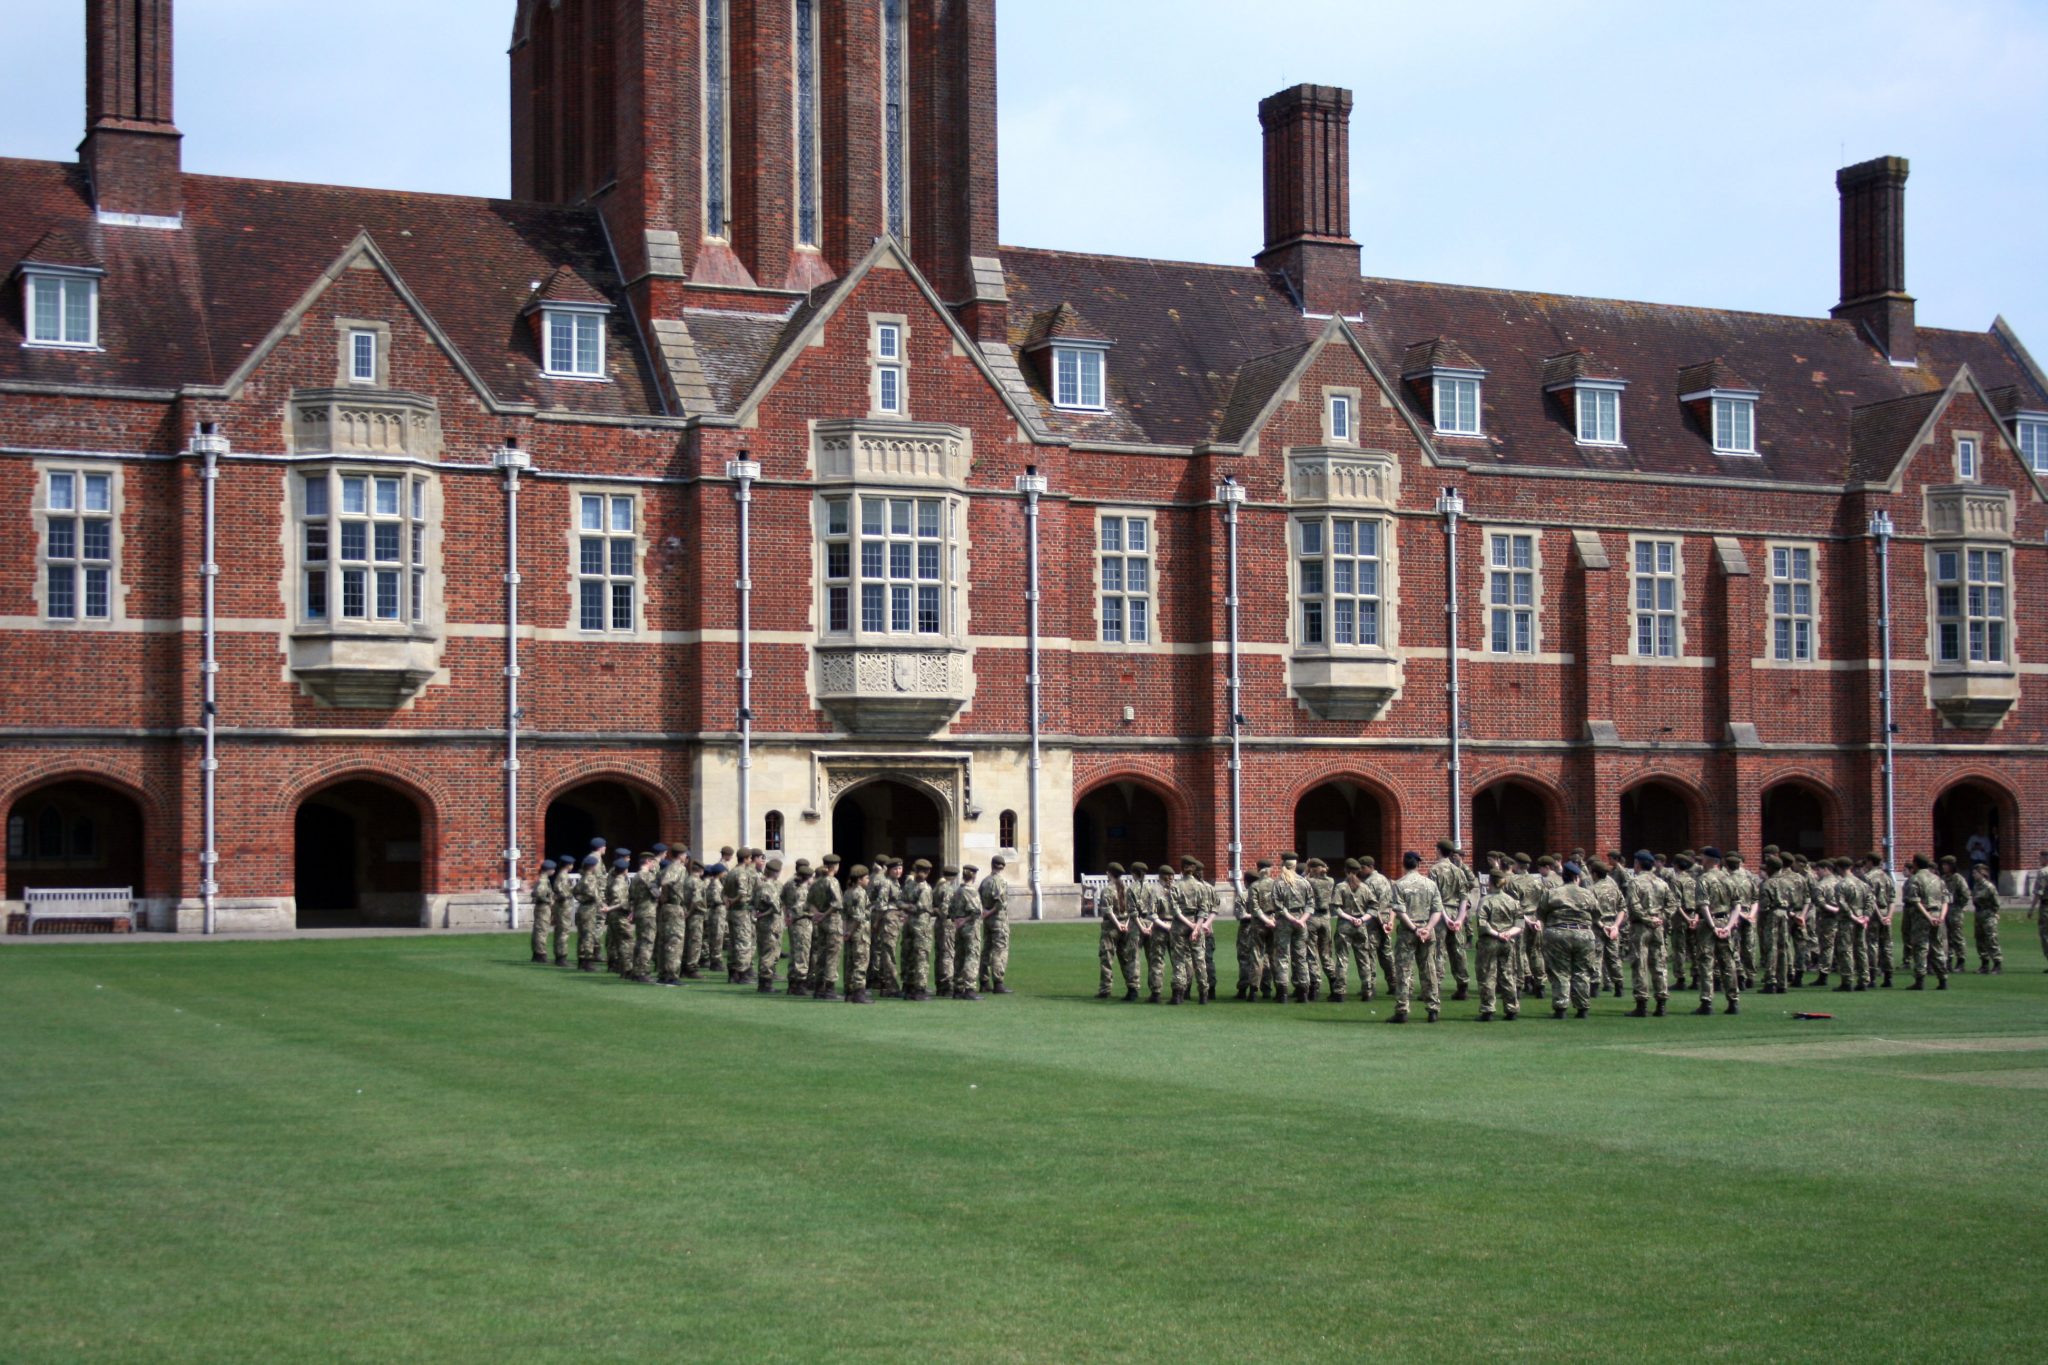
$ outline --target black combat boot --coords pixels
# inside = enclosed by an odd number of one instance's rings
[[[1823,971],[1816,974],[1813,984],[1816,988],[1823,988],[1827,987],[1828,973]]]
[[[534,964],[541,965],[548,965],[548,959],[544,952],[533,952],[531,959]]]
[[[1335,1004],[1340,1004],[1345,1003],[1346,998],[1344,992],[1338,991],[1331,994],[1330,999],[1330,1003]]]
[[[1466,1001],[1469,997],[1469,983],[1460,983],[1457,987],[1452,998],[1455,1001]]]
[[[1881,982],[1881,988],[1891,989],[1894,983],[1890,972],[1885,972]]]
[[[1588,1017],[1588,1008],[1585,1006],[1578,1006],[1575,1011],[1575,1017],[1578,1019],[1584,1019]]]
[[[1147,1003],[1156,1005],[1162,1003],[1159,990],[1155,989],[1150,992]]]
[[[1725,1009],[1725,1014],[1732,1015],[1739,1013],[1739,1001],[1735,999],[1730,999]]]
[[[965,1002],[980,1002],[981,996],[971,988],[960,991],[955,997],[959,1000]]]
[[[1185,997],[1185,993],[1180,987],[1174,987],[1171,992],[1170,998],[1168,1002],[1169,1006],[1178,1006],[1183,1003]]]
[[[993,985],[991,993],[998,995],[1007,995],[1015,993],[1007,985],[1001,982],[997,982]]]
[[[1937,985],[1936,989],[1939,991],[1946,991],[1949,987],[1947,976],[1942,976],[1937,979]]]
[[[847,998],[847,1003],[858,1005],[866,1005],[871,1004],[872,1000],[869,993],[865,988],[854,990]]]
[[[1553,1005],[1553,1020],[1563,1021],[1567,1016],[1568,1011],[1566,1007],[1560,1004]]]
[[[1924,983],[1925,979],[1924,975],[1916,975],[1912,985],[1906,989],[1913,991],[1921,991],[1925,989]]]
[[[1098,1000],[1108,1000],[1111,996],[1111,992],[1108,986],[1101,987],[1094,998]]]
[[[1696,1015],[1705,1016],[1710,1015],[1714,1012],[1711,1003],[1703,1000],[1702,1002],[1693,1013]]]
[[[1654,1012],[1654,1017],[1665,1017],[1667,1014],[1667,1001],[1661,998],[1656,1001]]]
[[[1493,1012],[1489,1010],[1482,1010],[1477,1017],[1477,1021],[1481,1023],[1491,1022],[1494,1018]]]
[[[1405,1024],[1408,1020],[1408,1012],[1404,1009],[1398,1009],[1390,1016],[1389,1023],[1396,1024]]]
[[[1440,1008],[1432,1008],[1428,1009],[1427,1021],[1432,1024],[1439,1022],[1440,1016]]]
[[[839,993],[831,987],[827,986],[816,991],[811,998],[816,1001],[835,1002],[840,999]]]
[[[1140,997],[1140,992],[1137,987],[1133,986],[1128,988],[1124,998],[1125,1003],[1135,1003],[1139,1001]]]
[[[568,965],[564,956],[556,956],[553,960],[553,965],[557,967],[564,967]]]
[[[1629,1017],[1642,1018],[1648,1017],[1649,1009],[1647,1000],[1638,1000]]]
[[[1852,992],[1857,988],[1849,981],[1844,978],[1834,989],[1834,993],[1845,993]]]
[[[1299,1004],[1309,1003],[1313,997],[1312,991],[1308,988],[1296,986],[1294,990],[1294,1003]]]
[[[775,992],[776,986],[773,978],[763,978],[758,981],[757,993],[769,994]]]

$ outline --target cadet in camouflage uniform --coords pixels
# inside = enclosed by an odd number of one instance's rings
[[[2040,856],[2041,867],[2036,872],[2033,887],[2032,906],[2044,959],[2048,959],[2048,914],[2043,913],[2048,910],[2048,850],[2043,850]],[[2044,966],[2044,972],[2048,972],[2048,966]]]
[[[897,906],[904,919],[904,961],[902,998],[910,1002],[928,1001],[932,998],[930,983],[934,903],[930,880],[932,864],[921,857],[912,867],[911,874],[898,894]]]
[[[1321,858],[1310,858],[1306,865],[1309,894],[1308,953],[1311,975],[1309,999],[1316,1000],[1319,992],[1327,990],[1333,1003],[1341,1003],[1342,995],[1335,983],[1336,977],[1333,928],[1332,924],[1337,885],[1330,876],[1327,864]]]
[[[603,911],[604,874],[599,853],[590,853],[583,858],[579,878],[574,890],[578,939],[578,971],[595,972],[601,957],[601,930]]]
[[[1737,906],[1741,913],[1741,920],[1737,932],[1740,978],[1743,989],[1750,989],[1755,982],[1759,968],[1756,922],[1761,895],[1761,879],[1747,869],[1740,853],[1730,851],[1724,857],[1724,869],[1734,886]]]
[[[1133,881],[1129,903],[1134,929],[1142,956],[1144,976],[1149,993],[1147,1003],[1162,1004],[1162,991],[1170,991],[1170,933],[1164,910],[1167,889],[1150,879],[1148,864],[1135,861],[1131,866]]]
[[[1504,888],[1517,897],[1523,906],[1525,932],[1514,941],[1523,994],[1542,999],[1545,992],[1541,951],[1541,928],[1537,913],[1547,888],[1534,872],[1532,859],[1526,851],[1514,854],[1515,868],[1504,881]]]
[[[750,984],[754,978],[753,916],[752,912],[753,888],[758,876],[754,849],[743,847],[738,850],[736,859],[720,880],[718,895],[724,921],[724,959],[728,981],[732,984]]]
[[[1213,937],[1213,924],[1219,909],[1216,891],[1204,878],[1204,867],[1197,859],[1183,856],[1181,875],[1174,885],[1170,903],[1174,918],[1174,997],[1181,1002],[1191,999],[1204,1004],[1214,998],[1215,986],[1212,969],[1205,960],[1204,941]]]
[[[1947,959],[1951,974],[1964,972],[1967,968],[1964,940],[1963,914],[1972,899],[1970,886],[1953,854],[1940,858],[1941,875],[1948,898],[1948,913],[1944,924]]]
[[[1845,857],[1833,859],[1832,869],[1835,874],[1834,897],[1839,913],[1835,967],[1841,979],[1836,991],[1860,991],[1868,989],[1871,979],[1866,933],[1869,916],[1868,888],[1862,880],[1853,875],[1851,860]]]
[[[1525,929],[1520,899],[1505,889],[1506,861],[1502,855],[1490,854],[1487,862],[1491,886],[1474,913],[1480,1011],[1479,1022],[1492,1022],[1498,1005],[1510,1022],[1519,1016],[1519,989],[1517,958],[1513,945]]]
[[[1285,1004],[1291,983],[1282,979],[1283,970],[1291,969],[1292,943],[1283,924],[1284,916],[1280,894],[1282,871],[1270,860],[1259,860],[1259,879],[1252,884],[1250,897],[1254,937],[1254,965],[1260,969],[1258,985],[1262,998],[1276,998]]]
[[[1972,865],[1970,886],[1976,951],[1979,957],[1978,974],[2002,974],[2002,953],[1999,937],[1999,922],[2002,906],[1997,887],[1991,876],[1989,866],[1982,862]]]
[[[657,925],[655,908],[658,897],[659,859],[667,853],[664,845],[643,853],[627,885],[628,910],[632,923],[632,937],[626,945],[626,969],[623,975],[627,981],[642,984],[652,984]]]
[[[1633,1017],[1647,1017],[1649,1002],[1654,994],[1656,1017],[1665,1016],[1669,992],[1667,940],[1671,932],[1670,920],[1675,898],[1669,883],[1655,873],[1655,857],[1647,850],[1639,850],[1635,856],[1636,870],[1627,887],[1631,950],[1630,957],[1631,986],[1635,1001]]]
[[[533,963],[545,965],[548,961],[547,948],[551,936],[557,940],[555,964],[560,965],[564,954],[566,934],[562,924],[561,909],[554,887],[555,859],[549,858],[541,862],[531,890],[531,949]]]
[[[1580,884],[1581,870],[1577,864],[1567,862],[1562,871],[1560,884],[1546,892],[1539,914],[1544,927],[1544,959],[1547,970],[1554,1018],[1566,1018],[1568,1001],[1578,1018],[1585,1018],[1595,990],[1598,970],[1598,950],[1594,940],[1601,909],[1591,890]]]
[[[954,999],[967,1002],[980,1000],[976,987],[979,976],[982,932],[976,889],[977,866],[969,864],[962,867],[962,875],[948,908],[950,932],[954,942],[952,993]]]
[[[685,960],[688,928],[686,898],[694,879],[691,869],[692,862],[682,850],[671,850],[671,855],[660,870],[657,887],[656,905],[658,970],[656,978],[657,984],[667,987],[679,986]]]
[[[978,894],[981,911],[981,974],[988,982],[988,992],[994,994],[1012,994],[1006,983],[1010,938],[1007,903],[1008,885],[1002,874],[1007,862],[999,855],[991,859],[990,873],[980,883]]]
[[[1612,867],[1602,860],[1593,860],[1587,865],[1592,879],[1590,888],[1599,907],[1600,917],[1595,929],[1597,967],[1594,996],[1611,980],[1615,996],[1620,996],[1620,944],[1626,932],[1629,920],[1626,895],[1620,882],[1614,877]],[[1614,964],[1611,970],[1608,964],[1611,958]]]
[[[789,937],[789,963],[786,993],[793,996],[807,995],[810,989],[816,923],[811,917],[808,906],[813,870],[809,859],[799,857],[794,864],[791,879],[781,887],[778,900]]]
[[[1948,972],[1944,918],[1948,910],[1946,886],[1925,855],[1914,855],[1912,872],[1902,891],[1902,906],[1905,917],[1904,932],[1906,956],[1915,978],[1910,990],[1923,990],[1925,977],[1931,970],[1938,980],[1937,989],[1946,990]]]
[[[1121,863],[1113,862],[1108,865],[1108,881],[1096,903],[1096,912],[1100,922],[1098,942],[1099,984],[1097,999],[1108,1000],[1112,997],[1115,969],[1121,964],[1126,987],[1125,1000],[1132,1003],[1138,999],[1137,974],[1137,944],[1130,890],[1126,881],[1126,870]]]
[[[1739,1013],[1740,990],[1738,885],[1711,862],[1717,859],[1716,849],[1708,848],[1703,852],[1710,861],[1707,871],[1698,879],[1694,918],[1696,948],[1694,965],[1701,1002],[1696,1014],[1712,1014],[1717,979],[1727,1002],[1726,1013]]]
[[[867,986],[885,998],[899,998],[904,994],[901,973],[902,934],[904,915],[898,899],[904,879],[901,875],[903,861],[896,857],[885,869],[879,864],[873,865],[867,896],[871,947]]]
[[[1829,973],[1837,971],[1837,961],[1841,954],[1841,940],[1848,922],[1842,910],[1839,881],[1833,862],[1827,858],[1810,864],[1815,874],[1813,890],[1819,945],[1817,986],[1826,986]]]
[[[1335,888],[1332,906],[1335,917],[1334,933],[1335,939],[1330,977],[1333,1003],[1343,1003],[1346,994],[1348,970],[1355,966],[1358,976],[1360,999],[1369,1001],[1375,997],[1376,978],[1371,925],[1376,921],[1376,907],[1368,903],[1361,860],[1347,857],[1344,866],[1345,880]]]
[[[959,869],[951,865],[944,865],[932,889],[933,919],[933,949],[934,993],[941,998],[950,998],[953,994],[953,964],[955,940],[951,918],[951,910],[958,887]]]
[[[568,966],[568,939],[575,929],[576,909],[575,885],[577,860],[573,856],[565,855],[557,858],[552,883],[558,908],[555,940],[561,950],[554,962],[559,966]]]
[[[1236,890],[1236,910],[1238,921],[1236,948],[1239,975],[1236,998],[1240,1000],[1257,999],[1262,989],[1269,996],[1271,989],[1267,974],[1266,945],[1271,931],[1262,920],[1256,902],[1262,893],[1270,900],[1270,892],[1260,893],[1258,886],[1269,878],[1270,860],[1261,860],[1256,870],[1248,869],[1243,872],[1243,882]]]
[[[757,993],[770,993],[774,991],[783,942],[783,911],[780,882],[783,864],[778,857],[767,860],[752,883],[752,933]]]
[[[1294,870],[1296,854],[1283,854],[1282,864],[1274,880],[1273,903],[1272,968],[1275,978],[1275,1000],[1284,1004],[1290,997],[1296,1003],[1307,1003],[1310,974],[1308,963],[1308,917],[1309,895],[1306,879]]]
[[[850,870],[848,887],[840,907],[838,932],[834,935],[834,947],[843,944],[848,1003],[865,1005],[872,1002],[866,983],[869,975],[871,946],[871,925],[869,904],[869,868],[858,864]],[[836,961],[830,965],[825,990],[817,999],[835,999],[840,973],[840,965]]]
[[[1860,875],[1867,888],[1870,911],[1866,931],[1866,953],[1873,976],[1882,976],[1876,984],[1890,989],[1894,970],[1892,920],[1897,898],[1897,888],[1878,854],[1873,853],[1864,855]]]
[[[1758,917],[1759,922],[1761,990],[1762,994],[1784,994],[1795,971],[1797,944],[1792,925],[1792,916],[1805,895],[1804,881],[1775,854],[1767,854],[1764,861],[1766,876],[1762,892]]]
[[[706,972],[726,971],[730,980],[730,963],[728,953],[729,920],[722,890],[725,879],[736,865],[735,850],[728,845],[721,848],[717,862],[706,869],[702,894],[706,915],[704,941],[705,959],[701,966]]]
[[[812,998],[819,999],[836,999],[844,943],[841,886],[836,874],[841,860],[837,854],[828,854],[823,858],[806,894],[805,909],[812,922],[812,960],[806,979]]]
[[[1667,942],[1670,958],[1670,974],[1674,991],[1683,991],[1691,984],[1696,986],[1699,970],[1697,934],[1700,887],[1693,854],[1688,850],[1672,858],[1667,880],[1673,891],[1676,912],[1680,918],[1681,931],[1671,935]]]
[[[1444,909],[1437,883],[1420,872],[1421,856],[1413,851],[1403,854],[1404,874],[1393,886],[1396,913],[1395,984],[1396,1009],[1389,1022],[1406,1023],[1418,980],[1431,1023],[1439,1021],[1441,1000],[1434,936],[1442,931]]]
[[[605,928],[604,948],[606,968],[614,974],[623,975],[630,969],[632,934],[630,901],[631,861],[629,852],[620,850],[615,857],[604,888]]]
[[[1446,923],[1438,942],[1438,972],[1441,980],[1447,958],[1451,978],[1457,983],[1453,999],[1460,1001],[1468,999],[1470,972],[1464,939],[1471,909],[1468,899],[1477,887],[1477,877],[1462,862],[1463,850],[1447,839],[1437,841],[1438,859],[1428,874],[1436,882],[1444,908]]]

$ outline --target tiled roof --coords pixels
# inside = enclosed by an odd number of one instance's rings
[[[1025,344],[1027,349],[1057,341],[1084,341],[1105,344],[1113,344],[1114,339],[1087,321],[1071,303],[1062,301],[1056,308],[1040,314],[1034,320]]]
[[[1941,402],[1945,390],[1932,390],[1858,408],[1851,416],[1852,448],[1848,479],[1853,482],[1883,482],[1889,479],[1912,441]]]
[[[1616,367],[1605,365],[1582,347],[1550,358],[1544,362],[1543,382],[1545,389],[1587,381],[1625,382],[1627,378]]]
[[[1407,348],[1399,373],[1404,377],[1418,376],[1439,370],[1485,371],[1485,366],[1475,359],[1456,341],[1447,337],[1437,337],[1413,343]]]
[[[21,264],[32,264],[81,268],[99,267],[102,263],[78,238],[68,231],[58,228],[48,232],[22,255]]]
[[[534,294],[534,302],[541,304],[575,304],[609,306],[611,301],[586,281],[570,266],[566,264],[557,267],[550,277]]]
[[[102,226],[92,213],[81,171],[69,164],[0,158],[0,260],[17,260],[54,230],[70,234],[107,269],[101,300],[101,354],[22,349],[18,309],[0,309],[0,379],[158,389],[221,384],[256,350],[309,288],[365,232],[497,400],[608,415],[659,414],[661,402],[631,326],[607,327],[609,385],[543,380],[537,343],[520,316],[539,283],[566,267],[602,301],[615,289],[607,246],[596,216],[587,211],[483,199],[186,175],[184,228],[177,231]]]
[[[1684,367],[1679,372],[1676,391],[1681,397],[1716,390],[1746,393],[1757,392],[1760,387],[1737,373],[1724,359],[1716,358],[1709,361]]]

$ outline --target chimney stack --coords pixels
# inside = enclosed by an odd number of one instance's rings
[[[1264,133],[1265,247],[1255,260],[1260,269],[1286,278],[1306,313],[1334,314],[1356,305],[1360,275],[1360,246],[1351,238],[1349,200],[1349,122],[1354,96],[1344,88],[1303,84],[1262,100],[1258,112]]]
[[[1909,172],[1908,160],[1898,157],[1881,157],[1839,170],[1836,181],[1840,196],[1840,258],[1841,300],[1831,311],[1832,316],[1861,325],[1894,364],[1909,365],[1916,361],[1915,300],[1905,292],[1905,185]]]
[[[79,153],[101,216],[149,220],[158,227],[176,222],[182,216],[181,137],[173,122],[172,81],[172,0],[87,0],[87,132]]]

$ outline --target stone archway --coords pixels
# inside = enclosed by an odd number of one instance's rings
[[[948,818],[938,799],[923,786],[897,778],[879,777],[841,791],[834,803],[832,813],[833,848],[847,865],[867,862],[877,853],[902,857],[908,862],[924,857],[936,865],[949,861]]]
[[[136,897],[144,895],[144,819],[140,804],[121,790],[85,777],[58,779],[18,796],[8,811],[6,825],[6,898],[20,900],[27,888],[67,889],[132,888]]]
[[[416,798],[400,788],[370,777],[355,777],[327,786],[302,798],[294,817],[294,893],[299,928],[363,927],[376,925],[419,926],[426,923],[424,817]]]
[[[590,840],[603,836],[611,848],[640,852],[663,840],[660,805],[654,795],[637,785],[614,778],[598,778],[563,790],[549,802],[544,819],[544,857],[572,856],[579,861],[590,849]]]
[[[1372,856],[1381,867],[1387,864],[1389,852],[1386,846],[1386,813],[1380,798],[1372,789],[1351,780],[1337,779],[1319,784],[1301,795],[1294,809],[1294,848],[1303,858],[1319,857],[1340,873],[1345,858]]]
[[[1174,832],[1167,798],[1146,783],[1131,779],[1119,779],[1094,788],[1077,800],[1073,814],[1074,862],[1076,876],[1104,874],[1110,861],[1128,865],[1133,861],[1144,861],[1154,867],[1169,865]]]
[[[1763,792],[1761,810],[1761,833],[1764,846],[1776,845],[1782,852],[1801,854],[1809,858],[1850,852],[1833,842],[1839,836],[1830,818],[1829,802],[1822,792],[1804,782],[1794,780],[1776,784]]]
[[[1965,864],[1988,845],[1988,860],[1995,878],[2009,866],[2024,870],[2029,851],[2015,847],[2018,837],[2017,808],[2009,793],[1985,780],[1968,777],[1946,788],[1934,803],[1932,815],[1933,856],[1952,855]]]
[[[1666,854],[1675,854],[1693,845],[1693,804],[1684,791],[1670,781],[1651,779],[1627,790],[1621,796],[1620,828],[1624,853],[1631,856],[1640,849]]]
[[[1506,778],[1490,785],[1475,794],[1472,803],[1472,854],[1475,862],[1494,850],[1513,855],[1526,852],[1533,857],[1560,851],[1551,844],[1557,832],[1551,828],[1550,804],[1542,790],[1527,782]]]

